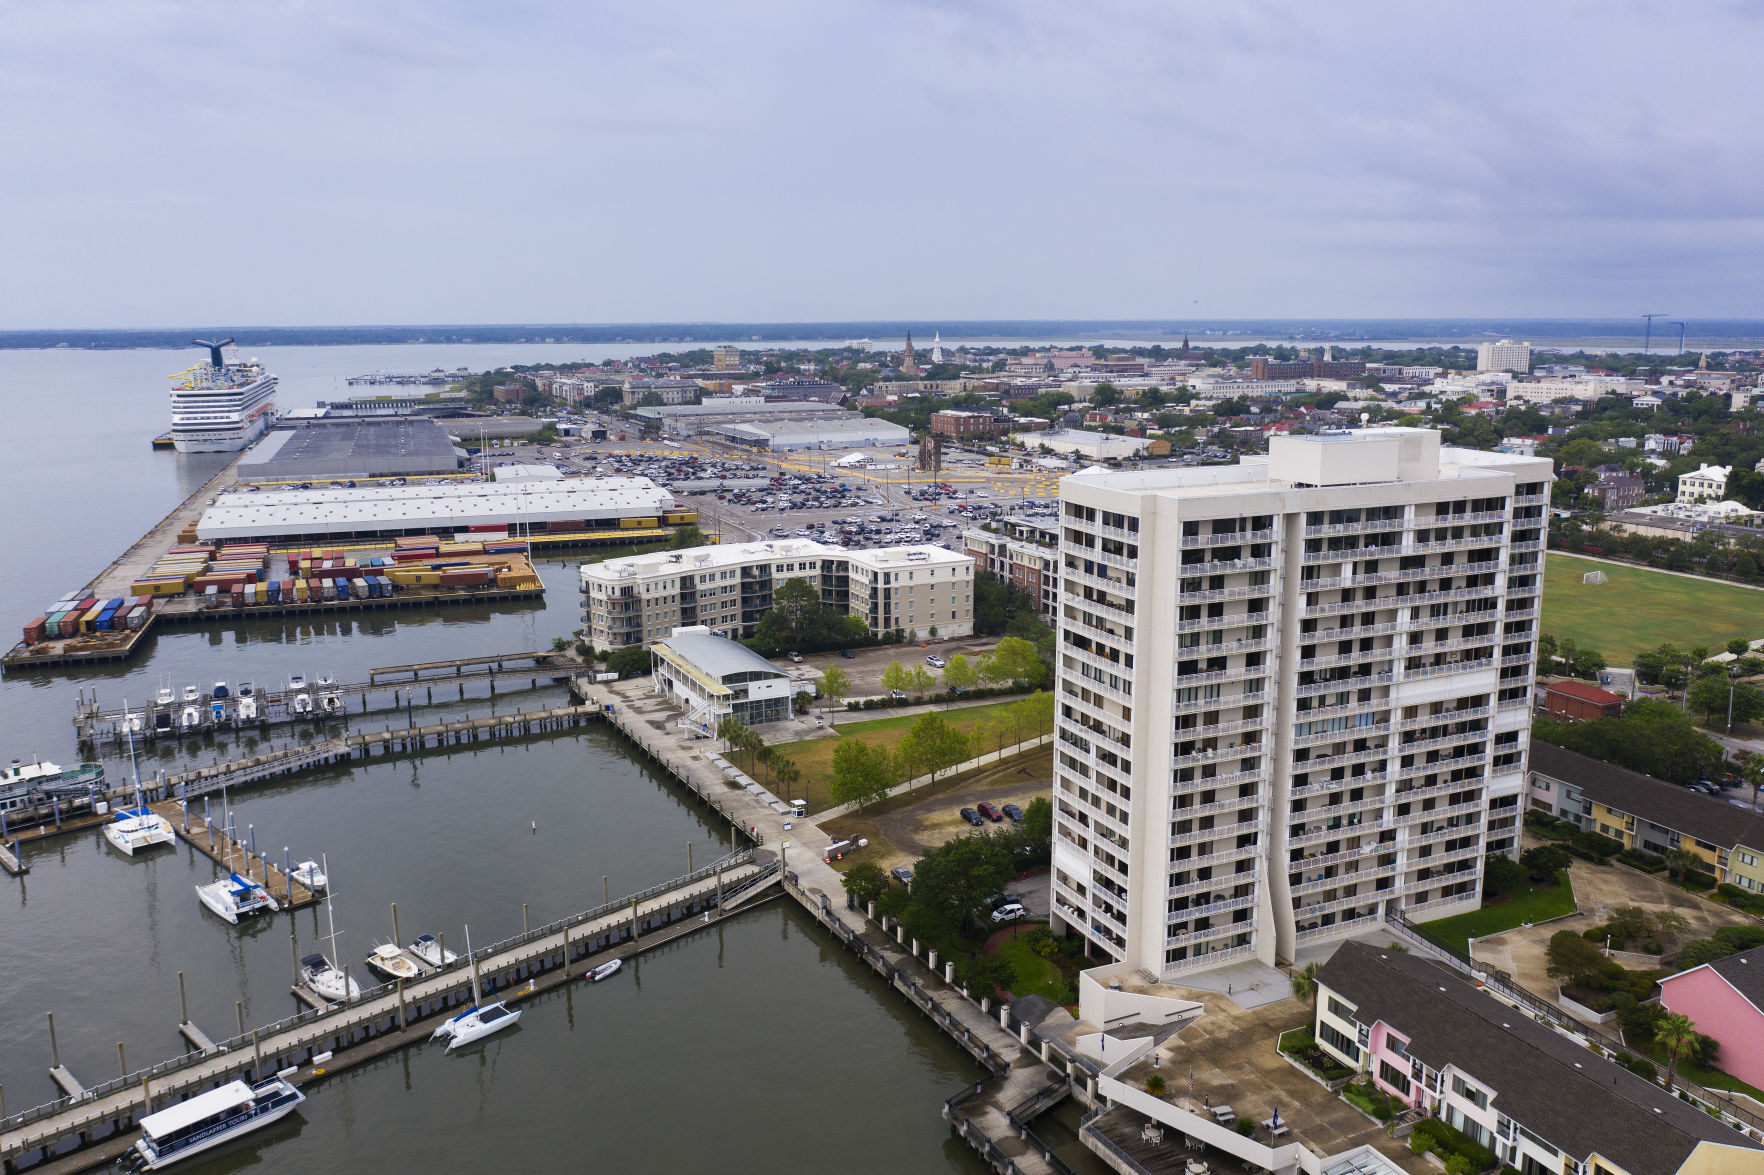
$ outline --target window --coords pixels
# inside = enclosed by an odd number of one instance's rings
[[[1452,1080],[1453,1093],[1480,1108],[1487,1108],[1489,1094],[1455,1075]]]
[[[1352,1023],[1354,1018],[1354,1009],[1338,998],[1331,996],[1328,1001],[1327,1007],[1330,1015],[1348,1023]]]
[[[1319,1039],[1356,1065],[1359,1063],[1360,1051],[1355,1042],[1326,1021],[1319,1021]]]
[[[1394,1066],[1388,1061],[1381,1061],[1379,1071],[1380,1080],[1406,1098],[1410,1092],[1410,1083],[1408,1075]]]

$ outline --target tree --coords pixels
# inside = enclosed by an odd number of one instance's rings
[[[896,769],[907,779],[927,773],[934,783],[938,773],[963,761],[968,757],[968,737],[945,722],[940,714],[934,712],[923,715],[916,720],[905,738],[896,746]]]
[[[1547,882],[1553,880],[1558,872],[1569,867],[1573,858],[1565,849],[1552,845],[1543,845],[1524,850],[1520,856],[1520,862],[1533,882]]]
[[[979,674],[966,655],[957,653],[949,658],[943,672],[943,683],[946,689],[952,692],[971,690],[979,684]]]
[[[906,669],[906,691],[916,697],[921,697],[932,689],[936,682],[935,678],[928,668],[922,665],[916,664]]]
[[[1019,744],[1027,738],[1036,738],[1052,732],[1055,717],[1054,694],[1039,691],[1012,704],[1006,712],[1016,735],[1016,740]]]
[[[779,616],[781,622],[789,631],[797,647],[801,642],[805,623],[810,613],[821,608],[820,592],[802,578],[794,576],[775,589],[771,613]]]
[[[674,531],[670,543],[670,547],[677,550],[697,547],[707,545],[708,540],[703,531],[696,525],[689,525],[680,527]]]
[[[1161,1098],[1166,1090],[1166,1079],[1160,1074],[1154,1073],[1145,1078],[1145,1088],[1147,1093],[1154,1098]],[[1314,968],[1317,964],[1311,964]]]
[[[621,678],[625,678],[646,675],[651,671],[651,659],[648,651],[641,643],[622,647],[609,654],[606,660],[608,670],[619,674]]]
[[[1041,684],[1046,674],[1046,666],[1033,644],[1025,639],[1007,636],[1001,639],[993,651],[983,659],[979,667],[979,675],[989,682],[999,684],[1018,682],[1033,686]]]
[[[1001,890],[1016,870],[1013,855],[1000,839],[983,835],[957,837],[921,857],[914,870],[913,894],[914,908],[923,915],[922,927],[932,932],[918,937],[937,939],[955,934],[988,896]]]
[[[851,692],[850,676],[840,666],[830,666],[824,671],[820,687],[822,694],[827,700],[829,718],[830,722],[842,702]]]
[[[887,748],[871,744],[856,738],[840,739],[833,752],[829,794],[836,803],[855,803],[860,806],[884,798],[897,781],[896,755],[891,755]]]
[[[1691,1053],[1696,1046],[1699,1035],[1695,1030],[1695,1024],[1688,1016],[1670,1012],[1659,1020],[1654,1031],[1655,1041],[1666,1054],[1668,1061],[1666,1083],[1668,1090],[1674,1087],[1677,1063],[1683,1057]]]
[[[866,861],[852,866],[840,879],[844,890],[862,904],[874,901],[889,888],[887,876],[878,865]]]
[[[1551,935],[1546,952],[1547,962],[1546,973],[1552,978],[1563,979],[1570,988],[1583,987],[1603,974],[1612,965],[1599,948],[1574,931],[1563,930]]]
[[[899,660],[893,660],[884,670],[881,676],[881,684],[883,688],[891,693],[898,692],[905,694],[911,681],[909,673]]]
[[[1017,829],[1028,845],[1040,848],[1043,852],[1051,850],[1053,811],[1051,800],[1045,796],[1036,796],[1024,809],[1024,816]]]
[[[1315,1002],[1319,985],[1318,977],[1321,970],[1321,963],[1312,960],[1291,974],[1291,989],[1294,997],[1311,1003],[1311,1019],[1315,1019],[1316,1011]]]
[[[1691,872],[1700,869],[1704,863],[1698,855],[1686,849],[1678,848],[1669,851],[1665,857],[1669,877],[1682,879]]]
[[[1737,658],[1746,656],[1750,650],[1749,642],[1742,638],[1734,638],[1727,641],[1725,646],[1726,652]]]
[[[1483,892],[1486,897],[1493,897],[1515,891],[1527,880],[1528,870],[1517,861],[1502,854],[1491,854],[1486,860],[1484,869]]]

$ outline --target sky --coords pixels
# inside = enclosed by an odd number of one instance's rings
[[[1316,3],[1024,0],[644,0],[640,3],[422,0],[0,0],[0,329],[486,322],[830,321],[864,319],[1590,316],[1757,317],[1764,247],[1764,131],[1756,63],[1764,6],[1737,2]]]

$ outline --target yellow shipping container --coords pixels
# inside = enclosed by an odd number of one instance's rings
[[[296,602],[307,602],[309,597],[309,593],[306,580],[302,579],[298,579],[294,581],[295,593]]]
[[[95,606],[79,618],[79,632],[94,632],[96,622],[104,610],[105,605],[101,604]]]
[[[642,529],[655,528],[659,522],[654,516],[646,518],[626,518],[620,520],[620,529]]]

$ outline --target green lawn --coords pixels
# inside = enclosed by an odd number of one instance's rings
[[[1764,1103],[1764,1092],[1740,1079],[1718,1069],[1708,1069],[1681,1060],[1677,1066],[1676,1073],[1682,1078],[1710,1090],[1741,1093]],[[1660,1080],[1664,1081],[1667,1065],[1667,1059],[1663,1050],[1655,1044],[1645,1048],[1634,1048],[1636,1053],[1646,1056],[1657,1064]]]
[[[1530,887],[1497,904],[1486,905],[1478,910],[1422,924],[1417,928],[1426,936],[1462,954],[1468,953],[1468,939],[1482,937],[1518,927],[1524,923],[1535,923],[1575,912],[1576,906],[1572,883],[1567,871],[1557,873],[1559,884],[1554,890]]]
[[[841,717],[834,736],[777,745],[776,750],[796,763],[803,773],[803,781],[796,789],[796,797],[806,801],[811,812],[820,812],[831,805],[828,789],[834,750],[841,738],[856,738],[891,750],[904,740],[910,728],[922,715],[914,714],[853,721]],[[982,718],[1000,719],[1021,698],[1010,698],[996,703],[938,710],[951,727],[968,734]],[[995,744],[973,749],[975,755],[998,750]]]
[[[1033,995],[1041,995],[1057,1001],[1063,998],[1066,989],[1063,975],[1054,963],[1035,954],[1030,948],[1025,934],[1019,933],[1001,942],[996,954],[1010,962],[1015,970],[1015,979],[1011,986],[1012,992],[1020,998]]]
[[[1547,556],[1540,631],[1572,639],[1582,647],[1599,650],[1612,665],[1628,665],[1636,653],[1670,642],[1683,649],[1705,644],[1717,652],[1731,638],[1755,639],[1764,635],[1764,592],[1750,587],[1691,579],[1643,568],[1610,564],[1551,551]],[[1610,581],[1601,585],[1582,584],[1581,575],[1594,570],[1604,571]]]

